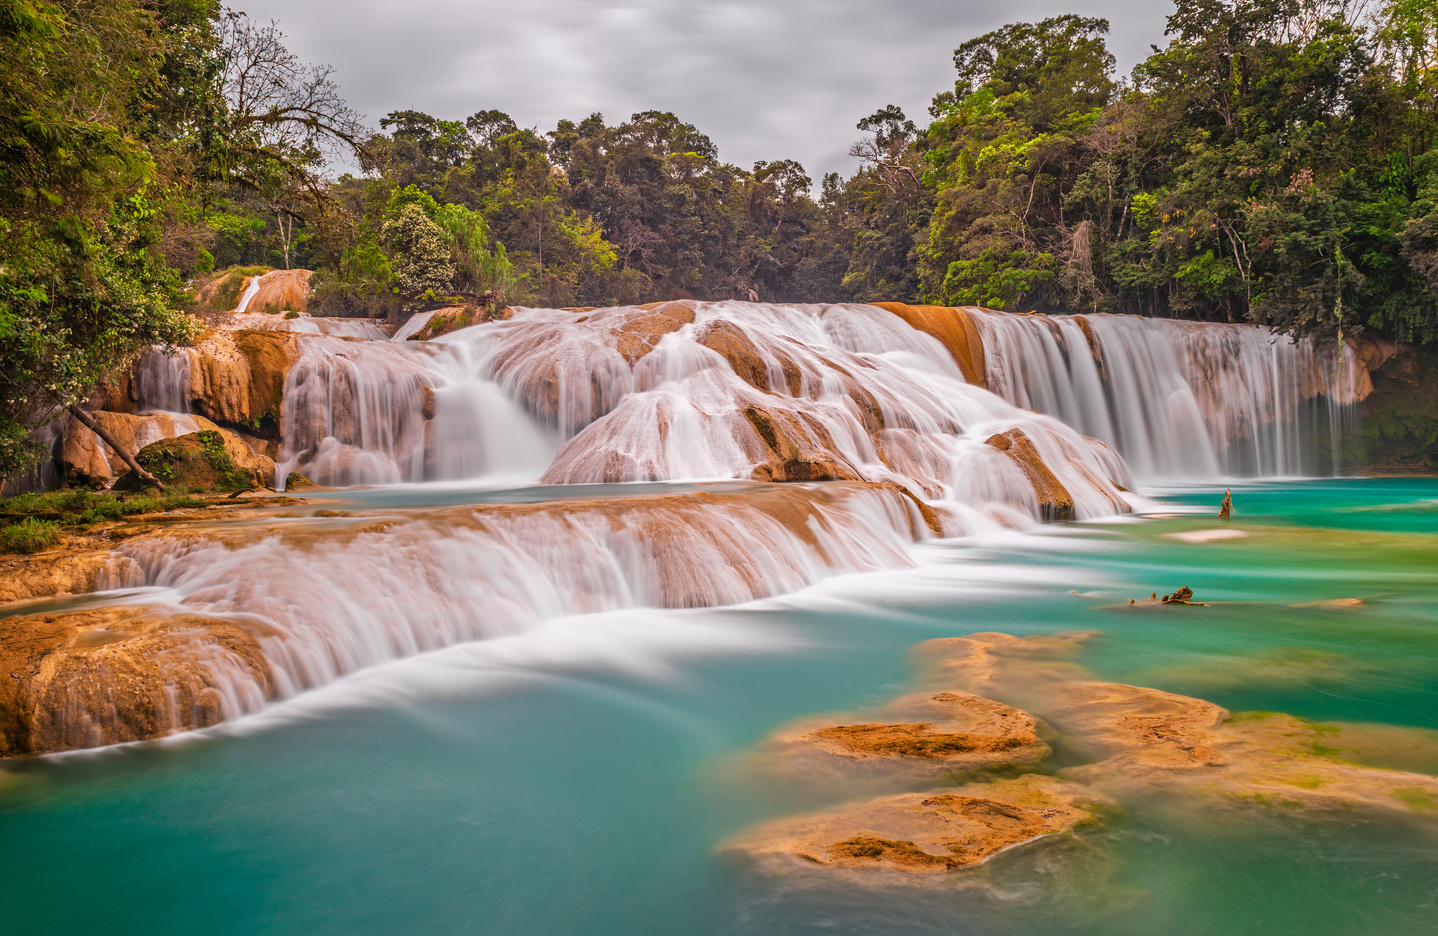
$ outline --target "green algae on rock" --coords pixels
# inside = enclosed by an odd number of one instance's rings
[[[206,430],[152,443],[140,451],[135,459],[164,484],[173,484],[192,491],[237,491],[273,483],[274,463],[267,457],[254,455],[241,439],[221,430]],[[118,490],[139,490],[146,484],[132,471],[115,483]]]

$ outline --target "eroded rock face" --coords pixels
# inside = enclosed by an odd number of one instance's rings
[[[191,351],[191,401],[200,413],[217,422],[259,427],[267,420],[277,425],[280,415],[286,375],[297,359],[300,338],[290,332],[251,330],[221,331],[204,334]]]
[[[255,635],[237,624],[189,615],[168,616],[134,609],[109,608],[82,612],[0,618],[0,728],[0,756],[29,755],[160,737],[174,732],[211,725],[262,703],[264,699],[231,698],[226,695],[235,682],[226,671],[245,671],[251,685],[267,687],[265,697],[274,695],[270,670]]]
[[[1001,850],[1069,830],[1092,817],[1086,805],[1102,801],[1093,791],[1049,777],[1028,775],[1014,780],[969,785],[948,790],[888,796],[812,814],[785,818],[755,827],[721,846],[721,852],[742,855],[772,870],[812,868],[898,871],[917,874],[934,874],[974,867]]]

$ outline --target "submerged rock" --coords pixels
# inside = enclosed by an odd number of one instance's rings
[[[932,777],[1000,767],[1037,764],[1049,755],[1050,749],[1037,735],[1037,722],[1031,714],[967,692],[941,691],[904,696],[872,712],[852,718],[839,717],[805,720],[776,733],[764,746],[763,756],[783,771],[812,778],[814,774],[897,774]]]
[[[754,827],[720,846],[720,852],[748,857],[771,870],[811,868],[934,874],[975,867],[1002,850],[1067,831],[1092,818],[1090,810],[1104,798],[1075,784],[1033,774],[1010,780],[976,784],[941,791],[901,794],[845,805],[829,811],[780,819]]]

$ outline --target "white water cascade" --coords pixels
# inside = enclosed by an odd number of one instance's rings
[[[133,379],[138,398],[137,409],[143,413],[188,413],[190,409],[190,364],[189,355],[183,351],[173,355],[166,354],[162,349],[156,348],[142,358],[136,367]]]
[[[837,574],[910,567],[916,539],[1030,529],[1046,518],[1103,518],[1141,508],[1127,464],[1149,479],[1252,470],[1268,474],[1302,470],[1314,437],[1299,418],[1312,400],[1330,400],[1329,414],[1357,398],[1350,357],[1246,327],[1190,325],[1107,316],[1049,317],[971,313],[982,336],[987,389],[966,381],[951,345],[879,306],[686,302],[586,311],[526,309],[428,341],[317,322],[286,340],[277,478],[296,471],[328,486],[411,485],[390,491],[322,493],[347,510],[275,506],[233,523],[183,525],[122,540],[106,573],[110,586],[144,590],[128,600],[158,621],[180,621],[154,665],[164,686],[188,685],[194,712],[169,701],[172,731],[231,718],[377,664],[469,641],[518,634],[550,619],[619,609],[715,607],[791,592]],[[200,347],[174,358],[151,354],[135,374],[142,407],[179,413],[189,406],[190,368],[211,368]],[[127,737],[129,721],[99,693],[94,704],[60,707],[62,747]],[[471,506],[477,487],[523,488],[493,496],[534,497],[533,485],[553,485],[539,503]],[[444,487],[421,482],[453,482],[463,506],[445,506]],[[300,320],[248,314],[236,327]],[[657,490],[634,482],[686,482]]]
[[[913,567],[909,545],[924,522],[908,499],[897,491],[844,485],[815,490],[773,487],[764,492],[678,494],[547,505],[441,509],[403,517],[315,519],[243,530],[225,539],[150,538],[122,546],[113,585],[159,587],[148,599],[157,610],[236,622],[256,634],[270,668],[265,679],[230,660],[220,647],[200,657],[209,684],[219,690],[223,718],[254,712],[272,695],[285,698],[363,668],[456,644],[520,633],[552,618],[629,608],[717,607],[795,591],[837,574]]]
[[[1102,439],[1116,447],[1138,477],[1150,480],[1177,478],[1211,479],[1221,475],[1293,476],[1333,471],[1339,462],[1337,448],[1344,427],[1355,417],[1360,365],[1347,344],[1321,345],[1308,338],[1296,340],[1253,325],[1208,324],[1113,315],[1061,316],[1015,315],[974,311],[982,335],[989,388],[1011,403],[1052,415],[1087,435]]]
[[[559,484],[641,481],[748,479],[783,469],[763,437],[818,476],[898,483],[947,507],[962,530],[989,517],[1033,521],[1040,513],[1032,487],[1013,460],[985,441],[996,434],[1020,429],[1074,499],[1076,517],[1096,517],[1129,510],[1127,471],[1112,450],[1051,418],[1025,411],[963,380],[951,356],[939,342],[888,313],[868,306],[795,306],[720,303],[677,306],[665,314],[629,307],[578,314],[557,310],[520,309],[507,321],[480,324],[432,341],[355,342],[320,336],[304,339],[301,359],[287,379],[282,415],[281,476],[293,469],[325,484],[374,484],[496,477]]]

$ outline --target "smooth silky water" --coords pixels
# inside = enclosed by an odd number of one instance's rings
[[[1362,754],[1371,765],[1438,773],[1438,480],[1349,480],[1237,486],[1235,521],[1211,519],[1222,490],[1153,490],[1154,519],[1084,523],[976,540],[916,546],[917,569],[838,577],[796,594],[726,610],[616,611],[552,620],[528,631],[371,667],[217,728],[172,739],[11,763],[0,777],[0,886],[9,933],[533,933],[1412,934],[1432,932],[1438,913],[1438,838],[1432,826],[1355,814],[1317,816],[1279,805],[1238,809],[1182,806],[1164,799],[1134,800],[1072,838],[1037,842],[934,882],[864,887],[820,878],[764,876],[715,855],[720,841],[756,821],[832,804],[835,792],[786,786],[745,769],[745,753],[779,724],[805,715],[873,706],[913,687],[907,652],[917,641],[992,629],[1022,635],[1099,629],[1078,660],[1098,677],[1203,697],[1235,711],[1279,711],[1322,722],[1366,722],[1400,727],[1401,742]],[[343,494],[355,508],[533,499],[536,493],[415,489]],[[1129,607],[1127,601],[1183,586],[1213,607]],[[1218,529],[1248,534],[1222,540],[1190,535]],[[1364,601],[1350,608],[1319,604],[1347,597]]]

